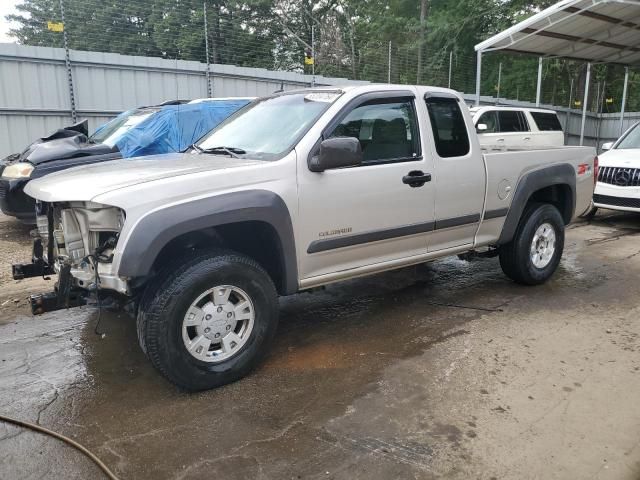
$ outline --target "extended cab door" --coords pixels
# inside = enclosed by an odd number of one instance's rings
[[[484,204],[486,175],[482,154],[479,144],[475,137],[470,136],[469,132],[475,129],[466,108],[461,107],[459,98],[453,94],[428,92],[424,100],[426,105],[433,138],[430,155],[434,160],[433,176],[435,192],[435,229],[429,240],[429,251],[434,251],[463,246],[472,245],[480,222]]]
[[[321,140],[334,137],[353,137],[359,140],[365,158],[361,166],[328,170],[321,173],[310,172],[307,165],[308,158],[298,159],[299,207],[299,229],[297,241],[301,255],[299,266],[303,285],[307,286],[356,274],[365,269],[372,271],[386,268],[395,262],[418,255],[427,255],[427,235],[433,230],[434,210],[434,189],[430,177],[434,167],[430,155],[423,156],[420,129],[424,127],[417,114],[415,93],[411,90],[366,93],[351,100],[326,128],[311,154],[317,154]],[[411,176],[424,178],[421,182],[411,181]]]

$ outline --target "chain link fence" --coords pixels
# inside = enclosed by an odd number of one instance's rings
[[[19,9],[13,34],[17,42],[26,45],[69,48],[78,51],[113,53],[178,61],[195,61],[206,65],[207,96],[220,95],[213,66],[229,65],[298,73],[302,82],[315,83],[315,78],[322,76],[383,83],[421,84],[452,88],[465,93],[475,93],[476,56],[472,49],[457,46],[454,40],[443,45],[434,45],[432,41],[416,42],[416,38],[429,38],[409,24],[402,34],[380,30],[377,35],[365,34],[353,20],[359,13],[347,10],[358,6],[339,1],[326,9],[306,0],[299,2],[255,2],[246,5],[212,0],[148,0],[104,2],[100,0],[39,0],[27,3],[28,8]],[[499,53],[484,55],[481,84],[481,94],[485,103],[536,102],[538,57]],[[585,99],[586,64],[563,59],[544,59],[540,104],[558,109],[581,111]],[[624,67],[612,65],[594,65],[586,105],[592,114],[613,114],[622,110]],[[640,111],[640,74],[630,70],[626,112]],[[66,58],[72,111],[77,110],[73,72],[73,56]]]

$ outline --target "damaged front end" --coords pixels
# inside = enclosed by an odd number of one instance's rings
[[[117,276],[113,270],[113,256],[125,218],[124,211],[118,208],[89,202],[44,203],[39,201],[36,207],[38,234],[33,243],[32,263],[12,265],[14,280],[56,274],[58,278],[53,292],[31,296],[32,313],[36,314],[88,304],[90,295],[98,297],[100,288],[128,295],[128,286],[126,281]]]

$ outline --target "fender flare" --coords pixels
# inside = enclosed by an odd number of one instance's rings
[[[146,215],[136,224],[123,247],[123,253],[119,265],[118,276],[132,278],[145,276],[149,274],[154,263],[163,248],[172,240],[184,234],[227,224],[251,221],[258,221],[269,224],[275,231],[279,240],[281,265],[284,276],[282,288],[284,294],[291,294],[298,291],[298,283],[297,260],[294,235],[290,213],[285,203],[279,195],[265,190],[245,190],[187,202],[165,208]]]
[[[556,185],[564,186],[568,186],[571,192],[570,199],[570,204],[567,210],[569,215],[562,211],[561,213],[567,225],[574,216],[576,201],[576,169],[571,165],[565,163],[542,168],[528,173],[522,176],[517,185],[511,205],[507,214],[501,234],[497,243],[499,245],[504,245],[512,240],[525,208],[533,193],[544,188]]]

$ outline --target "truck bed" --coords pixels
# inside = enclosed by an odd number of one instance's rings
[[[595,155],[594,147],[578,147],[574,146],[558,147],[554,146],[539,148],[504,148],[499,151],[484,152],[483,156],[486,168],[487,182],[487,193],[485,207],[485,211],[509,208],[513,194],[516,190],[518,181],[528,174],[542,167],[571,164],[576,173],[575,216],[580,215],[590,207],[591,195],[594,183],[594,170],[592,166]]]

